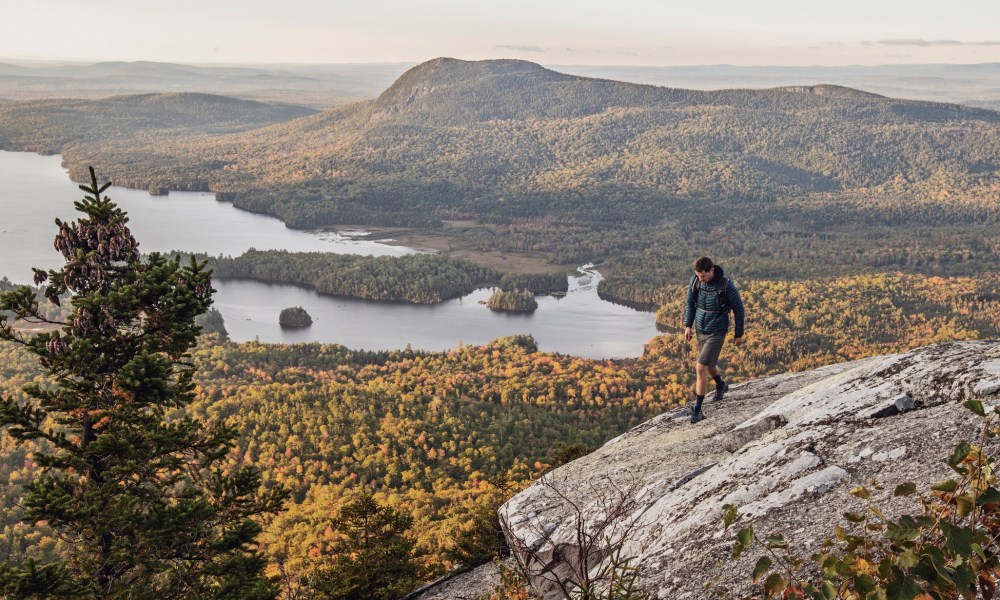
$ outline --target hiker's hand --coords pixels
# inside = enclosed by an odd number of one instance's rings
[[[685,330],[684,334],[685,338],[686,341],[690,341],[692,338],[692,331],[691,327],[686,327]]]
[[[734,345],[738,346],[742,345],[744,341],[744,337],[740,336],[742,337],[735,337],[733,341]]]

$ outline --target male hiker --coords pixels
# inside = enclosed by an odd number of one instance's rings
[[[715,381],[715,400],[721,400],[729,386],[720,376],[717,364],[729,327],[729,311],[735,314],[734,344],[742,345],[744,332],[744,309],[737,286],[727,277],[719,265],[714,265],[711,258],[702,256],[694,262],[694,274],[688,287],[686,307],[684,316],[685,340],[691,340],[693,326],[696,332],[699,355],[696,366],[697,381],[695,390],[696,402],[691,415],[691,422],[696,423],[704,419],[702,404],[707,391],[709,376]]]

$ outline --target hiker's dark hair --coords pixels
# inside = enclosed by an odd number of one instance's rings
[[[702,256],[694,261],[694,270],[702,273],[711,271],[714,265],[712,259],[706,256]]]

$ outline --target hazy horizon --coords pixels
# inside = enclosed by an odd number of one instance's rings
[[[418,63],[441,55],[464,59],[517,58],[549,65],[635,66],[871,66],[891,64],[975,64],[1000,62],[1000,37],[994,25],[1000,21],[1000,4],[980,0],[959,2],[953,9],[944,12],[936,1],[846,0],[834,6],[813,6],[787,0],[770,0],[752,3],[723,0],[707,7],[645,0],[512,1],[499,5],[442,0],[411,2],[376,0],[362,4],[313,0],[288,0],[278,3],[261,0],[177,0],[168,5],[154,0],[37,0],[33,2],[7,2],[6,18],[0,24],[0,56],[9,61],[141,61],[225,65]]]
[[[890,62],[874,64],[831,64],[827,65],[813,64],[794,65],[784,64],[763,64],[703,63],[679,64],[586,63],[552,63],[536,60],[499,55],[491,58],[466,58],[459,56],[434,56],[419,60],[351,62],[253,62],[224,62],[134,59],[118,59],[96,60],[48,58],[44,59],[30,59],[9,57],[0,55],[0,64],[34,67],[87,66],[104,63],[140,63],[173,64],[195,67],[237,68],[315,67],[333,66],[340,67],[379,65],[413,66],[439,58],[450,58],[464,61],[523,60],[539,64],[547,68],[557,70],[561,67],[640,68],[658,69],[713,68],[753,69],[874,69],[901,66],[911,67],[962,66],[972,67],[994,65],[1000,65],[1000,56],[996,60],[980,62],[936,62],[916,63]]]

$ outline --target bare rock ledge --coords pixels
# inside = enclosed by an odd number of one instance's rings
[[[748,555],[738,562],[730,560],[733,532],[723,532],[720,507],[731,502],[763,532],[780,531],[806,556],[831,534],[845,510],[859,510],[859,502],[848,493],[853,486],[877,481],[884,487],[876,501],[894,511],[917,511],[913,498],[891,499],[894,484],[912,480],[922,489],[949,474],[943,460],[958,441],[978,435],[978,419],[960,403],[974,397],[992,405],[1000,402],[1000,341],[978,341],[938,345],[909,352],[748,382],[733,388],[722,403],[708,406],[708,419],[693,426],[680,414],[663,414],[611,441],[597,451],[556,470],[508,502],[500,512],[514,547],[538,545],[535,584],[540,595],[557,597],[550,580],[571,567],[563,557],[573,557],[578,512],[586,523],[599,523],[616,488],[633,490],[629,512],[619,516],[607,531],[632,529],[622,554],[637,557],[645,587],[661,598],[739,597],[750,592],[749,574],[758,556]]]
[[[990,408],[1000,403],[1000,340],[951,343],[736,384],[720,403],[706,402],[706,420],[691,426],[685,410],[660,415],[612,440],[593,453],[556,469],[505,504],[499,512],[510,542],[526,560],[529,548],[534,591],[544,598],[561,597],[551,581],[568,573],[579,546],[578,521],[590,528],[603,521],[614,498],[624,490],[629,498],[601,535],[630,531],[622,555],[636,557],[644,587],[660,599],[740,598],[751,593],[750,573],[759,554],[747,553],[738,562],[729,558],[736,528],[724,532],[720,508],[729,502],[738,506],[743,519],[752,519],[758,532],[782,532],[799,554],[806,557],[831,535],[844,512],[863,508],[848,490],[877,481],[883,488],[875,493],[876,504],[892,513],[919,512],[914,498],[891,498],[895,484],[911,480],[922,490],[950,474],[944,460],[959,441],[977,438],[981,421],[961,403],[976,397]],[[485,577],[481,586],[465,586],[460,593],[433,596],[437,598],[470,598],[490,593]],[[593,552],[589,569],[599,569],[609,558]]]

